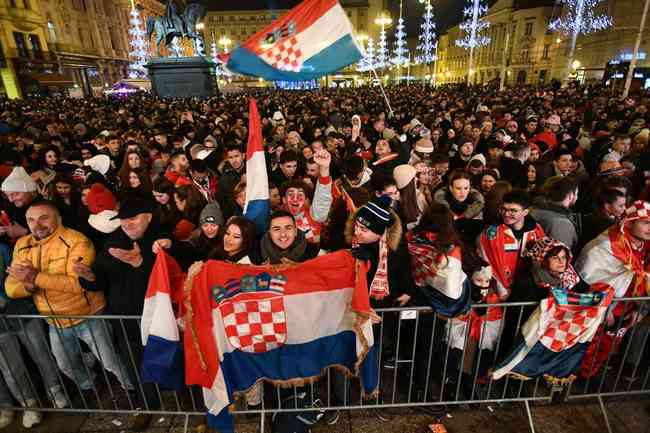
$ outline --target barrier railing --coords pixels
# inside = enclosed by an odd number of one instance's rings
[[[432,411],[460,405],[521,403],[525,406],[531,431],[535,431],[529,403],[536,401],[598,399],[607,427],[611,431],[603,397],[650,393],[650,334],[650,297],[617,299],[610,307],[605,324],[594,338],[594,343],[585,355],[588,377],[579,376],[573,383],[549,383],[543,378],[506,377],[494,381],[490,373],[508,353],[523,324],[537,304],[527,303],[481,304],[472,306],[472,313],[453,319],[445,319],[426,307],[381,309],[377,311],[383,320],[373,329],[379,348],[379,394],[375,399],[363,400],[357,379],[347,377],[336,369],[329,369],[319,381],[305,386],[283,389],[267,384],[254,387],[237,401],[235,414],[261,414],[261,431],[264,431],[264,415],[272,413],[308,412],[315,414],[314,421],[324,415],[330,419],[340,410],[418,407]],[[142,356],[140,340],[140,318],[136,316],[74,316],[0,315],[0,405],[7,409],[61,412],[180,415],[185,417],[186,432],[190,416],[205,414],[201,390],[197,387],[187,387],[181,392],[164,391],[156,385],[142,382],[139,372]],[[376,411],[379,418],[385,416],[385,411]]]

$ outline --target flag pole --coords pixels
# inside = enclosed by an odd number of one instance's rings
[[[380,80],[375,69],[373,65],[371,65],[371,70],[378,82],[383,96],[390,112],[391,117],[394,117],[394,113],[390,104],[389,100]]]

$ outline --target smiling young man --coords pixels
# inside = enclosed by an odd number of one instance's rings
[[[325,150],[319,150],[314,156],[313,160],[318,165],[319,175],[312,201],[309,200],[310,188],[303,181],[297,180],[291,181],[284,184],[281,192],[283,208],[293,216],[296,226],[304,235],[307,241],[312,244],[319,244],[322,225],[326,220],[332,203],[332,181],[329,170],[331,159],[329,152]]]
[[[491,266],[494,272],[494,277],[497,283],[497,292],[503,301],[510,296],[510,289],[522,261],[520,260],[525,252],[528,244],[544,237],[544,229],[529,215],[531,203],[528,193],[520,190],[514,190],[504,195],[501,211],[501,224],[489,226],[482,233],[479,239],[479,253]]]
[[[278,210],[271,215],[270,219],[269,230],[262,239],[261,244],[261,254],[263,261],[270,264],[295,263],[302,262],[310,258],[315,257],[319,249],[315,248],[310,248],[303,232],[298,229],[293,215],[289,212],[285,210]]]

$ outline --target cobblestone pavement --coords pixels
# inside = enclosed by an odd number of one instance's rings
[[[474,408],[457,408],[442,416],[441,422],[450,433],[525,433],[530,431],[524,406],[517,404],[501,406],[482,406]],[[558,404],[536,404],[531,406],[536,433],[601,433],[606,431],[604,418],[597,403],[592,401]],[[315,426],[311,433],[429,433],[428,425],[436,421],[434,417],[422,414],[410,409],[388,409],[393,418],[390,422],[383,422],[376,418],[372,412],[363,410],[342,412],[338,423],[332,426],[321,424]],[[47,414],[42,424],[32,429],[24,429],[20,423],[21,417],[18,412],[14,423],[1,432],[8,433],[129,433],[129,417],[108,414],[86,415]],[[650,433],[650,397],[636,397],[627,399],[606,402],[607,412],[614,433]],[[183,433],[185,417],[154,416],[147,433]],[[237,433],[259,433],[259,419],[238,417]],[[210,433],[201,425],[204,417],[191,417],[190,433]],[[266,433],[272,432],[267,424]]]

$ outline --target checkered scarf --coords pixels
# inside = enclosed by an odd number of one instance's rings
[[[580,280],[580,278],[571,263],[573,258],[570,249],[563,242],[547,237],[543,237],[532,244],[525,254],[540,266],[549,252],[556,247],[560,247],[564,248],[567,254],[567,266],[565,271],[560,276],[560,283],[563,288],[569,289],[575,286]]]
[[[430,282],[436,277],[440,258],[442,254],[433,244],[437,234],[430,232],[416,232],[410,231],[407,235],[407,245],[412,261],[412,273],[414,281],[417,286],[424,287],[431,284]]]

